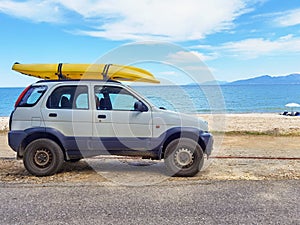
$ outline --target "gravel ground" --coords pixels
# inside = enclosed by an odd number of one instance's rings
[[[204,168],[197,176],[190,178],[177,178],[166,176],[164,163],[160,161],[142,160],[140,158],[112,157],[98,157],[82,160],[76,163],[65,163],[61,172],[53,176],[40,178],[32,176],[25,170],[22,161],[18,161],[14,159],[14,153],[2,142],[3,145],[0,151],[0,178],[1,182],[10,183],[31,183],[35,184],[46,183],[68,182],[75,183],[108,183],[135,186],[149,185],[166,181],[223,180],[277,180],[300,179],[300,150],[299,146],[300,136],[276,136],[254,135],[228,135],[224,137],[220,136],[218,141],[222,143],[214,151],[213,157],[230,157],[228,158],[213,158],[206,160]],[[263,159],[259,158],[246,158],[249,157],[263,157]],[[6,137],[2,135],[3,141]],[[234,158],[236,157],[246,157],[244,158]]]

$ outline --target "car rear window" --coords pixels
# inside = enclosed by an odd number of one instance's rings
[[[28,90],[24,95],[18,105],[18,107],[31,107],[35,105],[41,98],[47,89],[47,86],[31,86]]]

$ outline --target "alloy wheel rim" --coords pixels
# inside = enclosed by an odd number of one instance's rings
[[[175,153],[174,158],[176,166],[178,166],[180,168],[186,168],[190,167],[193,163],[194,159],[194,155],[192,151],[190,149],[186,148],[179,148]]]
[[[34,163],[39,167],[45,168],[46,167],[51,163],[52,159],[52,155],[50,151],[46,149],[40,149],[36,151],[34,157]]]

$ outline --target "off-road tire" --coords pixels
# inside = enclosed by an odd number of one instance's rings
[[[26,148],[24,153],[23,162],[26,169],[32,174],[36,176],[49,176],[54,174],[58,172],[61,168],[64,161],[64,155],[59,145],[55,142],[49,139],[42,138],[31,142]]]
[[[200,145],[195,141],[191,139],[185,138],[179,138],[170,142],[166,148],[164,156],[164,161],[168,171],[169,175],[174,176],[190,177],[196,175],[201,169],[204,163],[204,156],[203,151]]]

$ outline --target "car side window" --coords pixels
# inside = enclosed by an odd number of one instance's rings
[[[50,109],[89,109],[88,92],[88,87],[83,85],[72,85],[68,86],[62,86],[55,89],[48,98],[46,106]]]
[[[47,89],[47,86],[31,86],[25,94],[21,100],[18,105],[18,107],[31,107],[35,105],[41,98]]]
[[[134,106],[135,102],[139,101],[136,97],[126,90],[120,87],[104,86],[95,86],[95,96],[96,108],[99,110],[112,110],[127,111],[131,111],[135,110]]]

